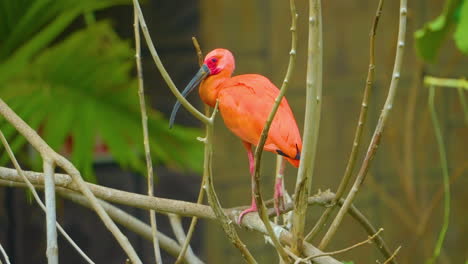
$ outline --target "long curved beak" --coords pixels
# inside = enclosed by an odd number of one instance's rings
[[[203,64],[199,71],[196,74],[182,92],[182,96],[185,97],[192,91],[210,74],[210,70],[206,64]],[[177,112],[181,105],[180,101],[176,101],[176,102],[173,108],[170,118],[169,128],[172,128],[174,123]]]

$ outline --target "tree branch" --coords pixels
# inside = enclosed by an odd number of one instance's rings
[[[147,210],[151,209],[163,213],[174,213],[183,216],[195,216],[212,220],[216,220],[215,214],[210,206],[188,202],[155,197],[151,197],[144,195],[127,192],[97,185],[88,183],[89,189],[99,198],[124,205],[130,206]],[[250,230],[254,230],[264,234],[268,234],[261,219],[255,214],[247,214],[243,219],[242,226]],[[56,174],[55,175],[56,185],[73,191],[79,190],[76,185],[67,174]],[[14,182],[23,182],[15,170],[2,167],[0,167],[0,178],[7,181]],[[290,246],[292,245],[292,236],[287,230],[283,229],[279,226],[272,224],[273,228],[278,231],[280,241]],[[24,174],[32,183],[43,185],[43,175],[37,172],[25,171]],[[224,211],[229,220],[233,222],[237,219],[241,211],[237,208],[232,209],[225,209]],[[303,248],[305,256],[313,254],[319,254],[322,252],[308,243],[304,243]],[[330,257],[324,257],[314,260],[320,264],[340,263]],[[57,190],[62,190],[58,187]]]
[[[47,241],[47,249],[46,253],[48,260],[48,264],[58,264],[58,249],[57,238],[56,215],[55,194],[54,171],[54,165],[52,161],[44,158],[43,163],[43,168],[45,180],[44,182],[45,188],[46,215],[47,221],[46,219]]]
[[[255,169],[254,176],[252,180],[252,187],[255,200],[259,215],[265,225],[267,231],[270,238],[280,257],[284,262],[288,262],[288,256],[278,239],[270,223],[263,200],[261,193],[260,176],[260,168],[263,149],[272,123],[281,102],[287,90],[290,79],[294,71],[296,55],[297,35],[296,27],[298,14],[297,15],[294,0],[290,0],[291,29],[290,27],[291,35],[291,46],[289,62],[286,74],[279,93],[271,110],[264,126],[258,144],[256,148],[254,157],[255,163],[254,167]]]
[[[2,254],[5,260],[6,264],[11,264],[8,256],[6,252],[2,246],[0,242],[0,251]],[[0,259],[0,264],[2,263]]]
[[[304,232],[307,204],[307,198],[311,192],[311,187],[317,147],[319,129],[322,98],[322,70],[323,62],[322,25],[321,4],[321,0],[309,0],[309,10],[308,43],[307,66],[306,93],[306,101],[305,118],[303,138],[304,141],[295,189],[295,209],[293,215],[293,223],[292,230],[295,241],[292,250],[297,251],[301,248],[301,244],[304,239]]]
[[[363,129],[367,119],[367,115],[369,100],[372,90],[372,84],[374,79],[375,65],[374,55],[375,51],[375,39],[376,31],[381,13],[382,12],[383,0],[380,0],[374,18],[369,37],[369,63],[366,83],[365,86],[358,123],[356,129],[351,152],[343,177],[336,192],[336,200],[339,200],[343,195],[347,187],[354,169],[361,141]],[[315,224],[311,231],[306,237],[306,241],[310,241],[320,230],[325,224],[336,205],[327,208],[320,218]]]
[[[151,227],[137,218],[103,200],[99,200],[100,203],[109,215],[115,222],[120,224],[138,235],[151,242],[153,241]],[[60,187],[56,187],[57,194],[63,197],[92,210],[91,204],[88,201],[83,195],[66,188]],[[177,242],[162,233],[158,232],[158,237],[161,247],[175,258],[181,249]],[[0,186],[15,187],[19,187],[23,188],[27,187],[26,183],[0,179]],[[187,254],[184,260],[188,263],[194,263],[199,264],[203,262],[194,255],[190,256]],[[35,184],[35,188],[44,188],[44,186]]]
[[[153,192],[154,184],[154,177],[151,154],[150,149],[148,131],[148,119],[146,110],[146,106],[144,92],[144,84],[142,67],[141,58],[141,52],[140,33],[138,15],[137,7],[134,5],[134,26],[135,48],[136,52],[135,56],[137,68],[138,86],[138,93],[139,97],[140,109],[142,121],[143,139],[147,169],[147,180],[148,196],[154,196]],[[156,262],[158,264],[162,264],[162,259],[157,236],[157,225],[155,211],[150,209],[150,221],[152,230],[153,238],[153,246]]]
[[[22,170],[13,153],[2,131],[0,129],[0,139],[6,150],[12,162],[16,169],[17,170],[11,170],[18,174],[32,193],[35,200],[39,205],[43,211],[47,214],[47,208],[42,202],[37,192],[34,187],[25,175],[24,171]],[[61,233],[66,239],[88,263],[95,264],[81,249],[71,238],[60,225],[56,220],[56,218],[54,218],[56,222],[57,227]],[[44,178],[47,176],[43,176],[44,182],[44,186],[46,181]],[[55,177],[52,173],[51,177]],[[54,182],[54,179],[51,180]]]
[[[378,148],[388,115],[393,106],[393,103],[396,91],[401,74],[401,67],[403,56],[403,49],[405,45],[406,24],[407,16],[407,0],[400,0],[399,24],[398,37],[396,48],[396,52],[393,72],[389,90],[386,101],[384,105],[376,127],[363,162],[355,181],[351,189],[346,198],[344,203],[321,242],[319,247],[323,249],[326,247],[336,232],[343,218],[350,206],[359,189],[363,182]]]
[[[72,177],[73,181],[82,193],[83,193],[93,206],[93,208],[111,233],[112,233],[120,245],[122,247],[134,264],[139,264],[141,261],[125,235],[121,232],[112,220],[102,208],[94,195],[88,188],[85,182],[82,178],[79,171],[74,167],[75,166],[62,156],[57,153],[28,125],[15,113],[14,113],[4,101],[0,99],[0,114],[4,116],[7,121],[14,126],[41,155],[43,159],[49,159],[62,168]]]
[[[189,247],[189,244],[191,240],[194,230],[198,221],[198,217],[192,217],[192,219],[189,228],[187,232],[186,238],[183,244],[182,243],[182,248],[174,264],[180,264],[186,251]],[[199,66],[202,66],[203,62],[203,57],[201,49],[196,37],[192,37],[192,41],[196,51],[198,59]],[[202,181],[200,186],[199,193],[197,200],[197,204],[199,204],[203,202],[204,196],[204,187],[206,183],[204,178],[202,178]],[[209,106],[205,105],[205,115],[209,116]]]
[[[138,0],[133,0],[134,5],[137,10],[139,19],[140,25],[148,47],[150,52],[157,67],[166,83],[170,89],[177,99],[192,115],[201,121],[206,125],[210,122],[208,117],[204,115],[200,112],[185,99],[175,85],[170,76],[166,70],[155,48],[147,27],[141,8],[139,4]]]

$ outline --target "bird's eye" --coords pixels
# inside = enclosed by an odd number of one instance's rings
[[[211,62],[216,63],[217,63],[218,59],[217,58],[213,58],[212,57]]]

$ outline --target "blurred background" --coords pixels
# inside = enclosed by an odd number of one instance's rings
[[[1,0],[0,12],[0,97],[44,137],[52,147],[68,156],[89,181],[133,192],[146,193],[145,172],[134,64],[133,13],[131,1],[117,0],[92,1],[50,0],[21,1]],[[422,85],[424,75],[453,78],[468,77],[468,59],[453,40],[454,26],[467,9],[467,1],[409,0],[407,41],[401,78],[394,105],[375,160],[355,203],[374,225],[385,229],[383,236],[391,250],[403,246],[397,257],[400,263],[421,263],[430,257],[442,225],[443,213],[442,169],[428,106],[428,88]],[[286,72],[290,42],[289,2],[285,0],[239,0],[162,1],[148,0],[141,4],[149,29],[162,60],[179,89],[185,86],[199,68],[190,37],[197,36],[204,54],[217,47],[230,49],[236,57],[236,74],[251,73],[263,74],[279,87]],[[368,66],[369,32],[378,1],[322,2],[324,47],[323,105],[313,190],[336,189],[345,170],[359,113]],[[157,180],[155,195],[195,202],[201,178],[202,146],[195,138],[203,134],[199,122],[183,109],[177,116],[178,126],[169,131],[167,119],[175,100],[155,67],[147,47],[143,44],[142,57],[146,94],[151,107],[149,126]],[[466,210],[468,175],[466,110],[456,89],[437,88],[435,105],[442,131],[451,183],[451,206],[449,227],[439,263],[464,263],[468,258],[468,224]],[[25,191],[0,186],[0,240],[14,263],[45,263],[45,231],[43,214]],[[216,188],[224,208],[250,204],[250,185],[247,157],[240,140],[225,128],[222,119],[217,118],[215,130],[214,175]],[[98,263],[122,263],[125,255],[94,213],[61,198],[58,202],[58,220],[83,249]],[[384,5],[376,41],[376,73],[362,149],[366,149],[388,91],[393,65],[398,25],[398,1],[387,1]],[[192,243],[195,251],[208,263],[240,263],[241,256],[225,237],[221,227],[213,222],[200,221]],[[304,122],[307,27],[307,0],[298,0],[298,52],[296,68],[287,96],[301,130]],[[0,118],[0,125],[24,167],[33,170],[40,170],[41,159],[4,120]],[[340,249],[367,238],[365,231],[348,216],[328,250]],[[277,256],[258,234],[241,230],[241,236],[260,263],[276,263]],[[340,255],[338,259],[371,264],[383,258],[371,244]],[[422,34],[429,39],[429,44],[421,43],[417,51],[413,35],[440,14],[448,19],[438,26],[441,33],[437,38]],[[266,197],[272,196],[275,156],[269,153],[264,155],[263,182]],[[153,261],[152,244],[127,231],[131,241],[148,264]],[[82,263],[81,259],[65,241],[59,240],[61,262],[66,263]],[[307,225],[309,231],[324,209],[320,207],[310,207]],[[286,171],[286,187],[293,191],[296,169],[289,166]],[[166,215],[157,215],[161,232],[172,235]],[[148,212],[127,208],[130,213],[146,220]],[[11,166],[4,150],[0,148],[1,166]],[[202,104],[194,92],[189,98],[201,110]],[[173,257],[164,256],[169,264]]]

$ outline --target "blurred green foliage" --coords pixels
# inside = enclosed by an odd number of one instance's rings
[[[119,38],[108,23],[99,21],[70,33],[64,32],[75,19],[82,15],[105,8],[131,2],[120,0],[84,0],[80,1],[68,0],[0,0],[0,96],[32,127],[37,130],[50,146],[57,151],[63,150],[67,138],[72,139],[71,160],[88,180],[94,180],[93,166],[93,156],[96,140],[100,139],[108,148],[111,155],[122,167],[144,172],[142,133],[136,80],[132,75],[134,64],[134,52],[128,41]],[[175,168],[201,171],[202,161],[202,145],[195,139],[201,132],[197,129],[189,128],[169,130],[167,121],[156,111],[148,109],[149,121],[150,143],[154,160]],[[4,120],[0,120],[0,127],[11,144],[16,154],[26,145],[26,139],[21,136]],[[0,164],[4,166],[9,160],[3,152],[0,158]],[[41,162],[35,159],[29,165],[38,170]]]
[[[435,62],[438,52],[448,33],[455,27],[455,30],[453,36],[457,48],[464,54],[468,55],[468,0],[446,0],[442,13],[435,19],[425,24],[423,28],[415,32],[415,43],[418,54],[423,59],[428,62]]]

